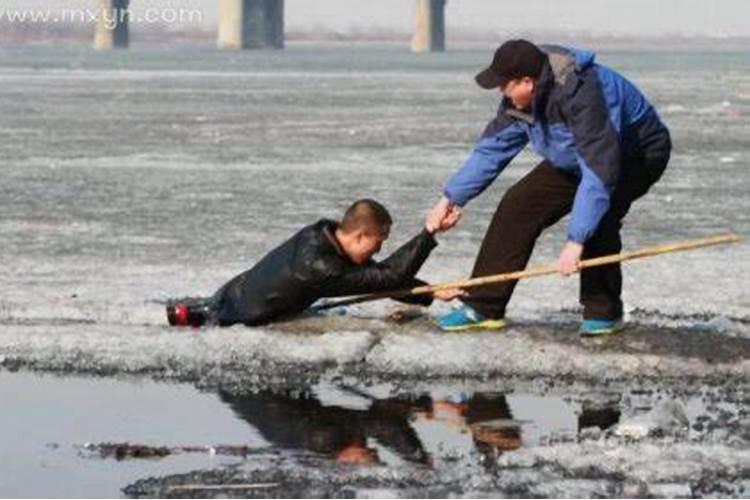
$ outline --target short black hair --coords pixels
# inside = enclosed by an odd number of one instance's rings
[[[355,201],[346,211],[340,225],[342,231],[349,233],[360,229],[370,233],[375,232],[382,234],[393,224],[390,212],[380,203],[374,200],[365,198]]]

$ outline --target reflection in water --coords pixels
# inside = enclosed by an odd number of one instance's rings
[[[593,407],[587,407],[585,403],[578,418],[578,432],[589,427],[597,427],[601,430],[605,430],[618,422],[622,412],[617,408],[613,406]]]
[[[501,452],[514,450],[520,447],[522,443],[520,426],[513,418],[505,394],[491,392],[475,393],[468,397],[460,397],[448,399],[433,399],[429,413],[417,415],[418,418],[442,423],[463,432],[470,433],[475,448],[482,456],[496,458]]]
[[[406,398],[374,399],[366,410],[345,408],[341,406],[325,406],[309,391],[295,397],[291,392],[277,393],[265,391],[253,394],[235,395],[220,392],[221,399],[230,405],[237,415],[257,429],[265,439],[277,446],[288,449],[303,449],[326,455],[340,462],[364,464],[376,464],[381,462],[376,449],[368,445],[368,439],[373,439],[405,460],[425,464],[429,462],[429,456],[425,451],[416,433],[409,423],[409,419],[413,412],[426,410],[430,402],[422,398],[412,399]]]
[[[484,455],[495,457],[500,453],[514,450],[520,447],[522,443],[520,426],[514,421],[505,396],[500,394],[475,394],[467,401],[466,421],[471,431],[477,450]]]
[[[429,394],[408,394],[380,399],[353,388],[339,387],[334,389],[333,394],[347,394],[355,397],[360,404],[353,404],[344,397],[324,398],[325,404],[318,395],[327,392],[318,387],[314,390],[277,392],[267,391],[238,395],[223,392],[219,393],[221,400],[229,405],[239,417],[249,423],[272,445],[285,449],[310,451],[343,463],[380,464],[388,461],[383,455],[392,454],[401,459],[416,464],[431,465],[433,459],[423,443],[423,438],[415,428],[425,429],[417,423],[428,423],[439,442],[453,434],[469,435],[472,439],[466,452],[478,452],[482,458],[496,458],[499,454],[520,448],[524,442],[521,427],[535,423],[515,421],[505,394],[493,392],[479,392],[466,396],[434,397]],[[593,425],[605,429],[618,421],[620,413],[616,406],[600,405],[592,408],[585,404],[577,411],[571,408],[569,418],[574,427],[577,418],[578,428],[568,429],[574,432]]]

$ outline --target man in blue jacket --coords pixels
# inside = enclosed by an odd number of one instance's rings
[[[456,219],[461,207],[484,190],[529,142],[543,161],[505,193],[484,238],[472,275],[476,277],[519,270],[525,268],[540,232],[571,212],[566,239],[558,260],[559,271],[565,276],[578,271],[580,259],[621,252],[620,224],[634,200],[645,194],[664,172],[670,156],[671,144],[669,132],[650,103],[632,83],[611,69],[596,63],[594,53],[555,46],[536,45],[524,40],[511,40],[497,48],[491,65],[476,76],[477,83],[484,89],[498,89],[503,97],[497,115],[488,125],[469,158],[447,183],[441,199],[429,215],[434,219]],[[621,298],[622,278],[619,264],[581,270],[580,300],[584,309],[581,333],[591,335],[611,333],[621,328],[623,311]],[[515,284],[511,282],[474,289],[464,300],[465,306],[441,318],[440,325],[447,330],[501,327]]]

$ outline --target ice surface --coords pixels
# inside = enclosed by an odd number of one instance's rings
[[[171,487],[183,484],[248,484],[274,482],[276,487],[269,491],[288,496],[303,490],[306,496],[348,496],[386,489],[401,497],[439,497],[461,495],[476,497],[646,497],[650,496],[681,497],[743,497],[750,457],[747,450],[723,446],[708,446],[673,442],[669,440],[640,443],[630,443],[618,438],[604,438],[597,441],[572,442],[523,449],[502,455],[497,461],[496,467],[477,468],[464,458],[431,470],[421,470],[410,467],[349,469],[340,467],[324,468],[313,462],[298,464],[274,464],[273,469],[258,462],[247,464],[236,470],[215,470],[143,480],[127,487],[124,491],[130,496],[169,496]],[[221,495],[238,496],[252,492],[239,490],[234,492],[220,491]]]
[[[683,408],[679,403],[672,401],[665,401],[660,403],[648,413],[632,417],[624,420],[619,423],[614,430],[614,434],[619,436],[626,437],[637,440],[643,439],[649,435],[660,434],[673,434],[682,431],[687,431],[689,427],[690,423]]]
[[[141,373],[202,382],[240,377],[261,380],[319,374],[327,371],[403,377],[410,379],[459,376],[478,378],[510,376],[533,377],[575,377],[602,381],[649,377],[747,380],[750,372],[749,339],[728,337],[719,342],[714,334],[632,326],[628,333],[615,338],[590,340],[578,337],[574,325],[517,324],[497,333],[444,334],[426,319],[400,326],[374,319],[334,316],[308,318],[264,328],[190,329],[133,325],[125,331],[121,325],[72,322],[6,324],[0,333],[0,364],[7,367],[23,366],[44,370],[101,373]]]

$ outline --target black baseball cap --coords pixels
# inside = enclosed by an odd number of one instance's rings
[[[520,39],[506,41],[496,50],[491,65],[476,75],[475,79],[478,85],[486,90],[504,86],[508,81],[524,77],[537,78],[541,73],[547,57],[537,46],[527,40]]]

